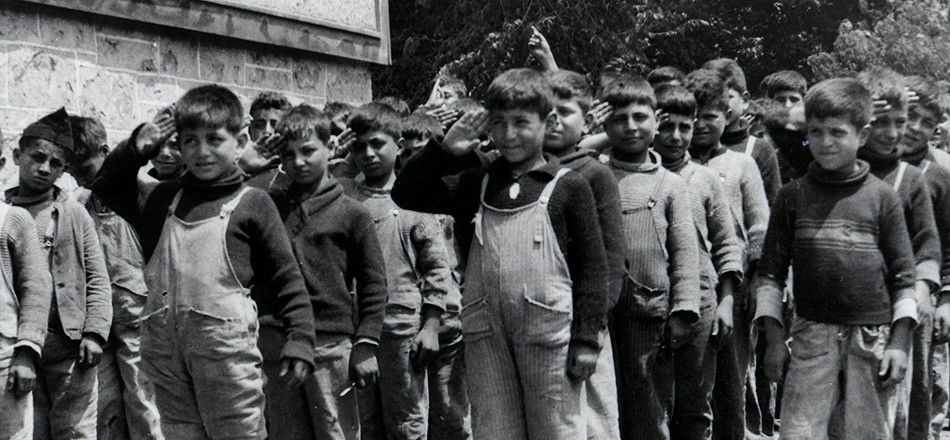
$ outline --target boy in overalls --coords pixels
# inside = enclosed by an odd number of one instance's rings
[[[442,146],[433,141],[405,165],[393,189],[393,199],[405,209],[453,215],[459,228],[461,243],[471,243],[466,269],[462,317],[466,361],[475,439],[585,439],[586,429],[581,413],[582,384],[595,369],[600,348],[599,331],[605,324],[607,263],[592,192],[585,179],[545,160],[542,151],[546,121],[552,109],[551,86],[542,74],[526,68],[503,72],[488,88],[486,103],[487,112],[466,113],[447,134]],[[479,145],[478,135],[488,127],[502,157],[490,165],[464,171],[457,180],[441,178],[457,171],[459,159]]]
[[[129,141],[119,146],[106,158],[92,191],[137,229],[143,249],[148,297],[142,319],[143,370],[154,384],[163,434],[169,439],[266,439],[263,413],[264,399],[260,352],[256,345],[258,333],[257,304],[249,297],[251,284],[267,284],[269,295],[255,299],[272,304],[282,317],[289,338],[283,349],[284,368],[301,383],[312,370],[314,338],[312,309],[288,239],[275,206],[263,191],[247,188],[236,160],[243,145],[239,138],[244,113],[238,98],[226,88],[210,85],[192,89],[179,100],[173,119],[167,111],[159,114],[153,123],[137,128]],[[188,171],[181,177],[150,187],[140,206],[137,184],[138,169],[145,165],[176,127],[182,156]]]

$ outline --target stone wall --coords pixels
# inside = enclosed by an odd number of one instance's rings
[[[371,84],[369,65],[292,49],[254,43],[44,6],[5,1],[0,1],[0,123],[6,167],[0,173],[0,186],[9,187],[14,166],[11,153],[22,130],[31,122],[54,109],[65,106],[70,113],[98,117],[108,129],[110,145],[120,141],[141,121],[149,119],[157,109],[174,101],[188,89],[202,84],[217,83],[232,88],[247,107],[258,93],[267,90],[282,92],[294,103],[306,102],[320,106],[329,101],[360,103],[371,100]]]

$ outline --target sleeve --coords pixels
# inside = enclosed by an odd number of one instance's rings
[[[137,128],[130,138],[120,143],[106,158],[92,187],[93,193],[97,196],[108,206],[132,225],[140,225],[141,209],[150,192],[156,186],[140,182],[138,176],[140,168],[146,165],[149,159],[139,155],[131,145],[138,132]]]
[[[253,214],[247,217],[251,226],[249,236],[252,237],[251,260],[254,264],[254,278],[268,288],[259,290],[267,297],[257,299],[269,302],[281,320],[286,333],[287,341],[282,350],[281,357],[299,359],[313,364],[313,349],[315,342],[314,314],[308,291],[293,252],[290,240],[284,228],[276,207],[267,195],[257,190],[252,190],[241,204],[251,202]]]
[[[741,178],[741,188],[745,228],[748,232],[749,242],[747,253],[751,262],[760,258],[764,238],[769,220],[769,207],[762,180],[759,173],[753,168],[753,163],[749,162],[747,166],[743,168],[743,174]]]
[[[893,321],[905,317],[913,318],[916,323],[916,305],[914,284],[916,279],[916,272],[912,247],[900,202],[894,192],[883,192],[880,210],[880,243],[882,255],[887,266],[887,279],[888,289],[891,294],[893,313]],[[909,307],[910,301],[915,306]]]
[[[607,271],[607,259],[601,230],[597,220],[594,199],[589,184],[578,175],[569,173],[562,178],[555,189],[564,188],[568,195],[563,213],[567,232],[567,263],[571,279],[573,283],[572,290],[574,317],[572,324],[572,344],[580,343],[596,349],[600,348],[599,333],[606,325],[606,310],[608,294]]]
[[[932,287],[931,291],[937,291],[940,285],[940,268],[941,252],[939,238],[936,227],[932,201],[921,174],[919,179],[915,179],[913,185],[907,185],[911,192],[909,201],[905,199],[904,207],[905,219],[910,237],[917,271],[917,280],[926,282]]]
[[[590,185],[592,189],[607,256],[609,273],[608,286],[607,311],[613,310],[618,301],[622,283],[624,268],[624,255],[625,251],[619,190],[615,177],[609,169],[598,162],[594,163],[598,171],[590,180]]]
[[[349,241],[348,261],[355,263],[349,269],[356,282],[358,321],[356,337],[378,341],[381,333],[388,294],[386,280],[386,274],[382,254],[371,215],[362,206],[358,206],[355,211],[356,215],[352,222],[351,237]]]
[[[674,186],[669,193],[670,202],[667,207],[666,212],[668,229],[666,245],[670,262],[669,267],[670,289],[670,314],[679,313],[687,313],[691,322],[699,319],[699,310],[702,301],[697,269],[699,265],[698,258],[699,252],[695,229],[694,218],[689,206],[688,193],[677,190],[686,184],[677,178],[676,183],[671,182]]]
[[[930,192],[933,203],[936,224],[942,248],[941,277],[942,292],[950,292],[950,173],[941,169],[936,179],[927,180],[933,184]]]
[[[443,151],[438,142],[433,140],[424,149],[405,164],[396,181],[391,193],[394,201],[401,207],[405,209],[426,213],[455,215],[459,210],[459,204],[467,205],[473,213],[477,208],[478,200],[460,200],[456,195],[460,179],[458,175],[465,170],[459,169],[465,161],[458,159]]]
[[[420,290],[422,295],[423,305],[428,305],[444,311],[445,307],[446,296],[451,286],[451,270],[449,266],[445,241],[437,219],[433,215],[415,214],[416,222],[410,233],[413,248],[415,253],[418,257],[416,261],[416,270],[419,275],[421,284]]]
[[[86,312],[83,327],[83,334],[93,334],[102,338],[102,343],[108,341],[113,316],[112,301],[112,291],[105,260],[94,222],[87,212],[78,203],[72,210],[74,215],[79,216],[83,249],[83,265],[85,269],[86,285]]]
[[[3,230],[8,231],[7,247],[11,257],[12,283],[20,305],[17,346],[29,347],[39,355],[44,344],[48,326],[49,312],[52,296],[52,279],[38,242],[34,222],[28,213],[20,208],[10,207]]]
[[[723,189],[718,179],[713,177],[706,180],[709,186],[707,190],[709,195],[706,210],[706,219],[710,242],[712,246],[711,253],[712,261],[720,279],[730,273],[734,273],[737,280],[742,279],[743,269],[743,260],[742,247],[735,229]]]
[[[756,143],[754,148],[755,158],[764,186],[766,196],[769,206],[773,203],[775,198],[781,187],[781,176],[777,156],[774,149],[768,139],[760,138]]]
[[[780,191],[773,206],[762,250],[762,256],[759,262],[758,271],[754,284],[756,301],[756,311],[753,321],[759,321],[763,318],[772,318],[784,325],[783,314],[783,293],[791,261],[791,254],[794,238],[794,228],[795,220],[788,192]]]

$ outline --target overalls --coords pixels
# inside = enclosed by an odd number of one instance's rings
[[[170,439],[262,439],[266,437],[263,413],[264,405],[263,382],[261,370],[262,357],[256,345],[258,333],[257,308],[250,296],[250,290],[242,285],[235,274],[227,251],[226,234],[230,216],[249,189],[245,187],[222,207],[219,216],[193,222],[185,222],[174,215],[181,197],[181,190],[173,199],[156,248],[145,269],[148,297],[143,320],[143,367],[149,379],[154,383],[163,434]]]
[[[572,285],[566,260],[559,247],[547,210],[548,202],[557,182],[568,170],[563,168],[544,189],[538,201],[522,207],[504,210],[490,207],[485,201],[486,176],[482,182],[481,205],[475,219],[475,233],[468,260],[462,314],[466,370],[468,374],[475,439],[506,440],[573,440],[586,438],[585,424],[581,416],[583,383],[573,383],[566,375],[573,314]]]
[[[17,341],[19,318],[19,302],[0,269],[0,415],[0,439],[8,440],[30,440],[33,436],[33,399],[32,392],[20,398],[16,398],[12,390],[7,389],[11,366],[14,355],[15,345]],[[10,206],[0,202],[0,229],[4,224]]]

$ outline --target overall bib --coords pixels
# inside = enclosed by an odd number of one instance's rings
[[[468,374],[474,435],[476,439],[507,440],[574,440],[586,438],[585,425],[581,415],[583,385],[570,380],[566,374],[573,316],[572,283],[565,258],[560,249],[547,210],[547,204],[557,182],[568,170],[562,169],[544,189],[538,201],[519,208],[503,210],[490,207],[484,200],[488,177],[482,181],[481,206],[475,218],[475,232],[467,265],[462,317],[466,369]]]
[[[226,243],[226,233],[230,217],[249,188],[244,188],[223,206],[218,216],[194,222],[186,222],[173,215],[181,198],[180,190],[172,202],[157,246],[145,270],[148,295],[143,321],[143,366],[147,376],[154,383],[163,434],[170,439],[261,439],[266,437],[263,414],[264,400],[261,366],[262,358],[256,344],[258,333],[257,308],[250,296],[250,290],[240,283],[231,265]]]

